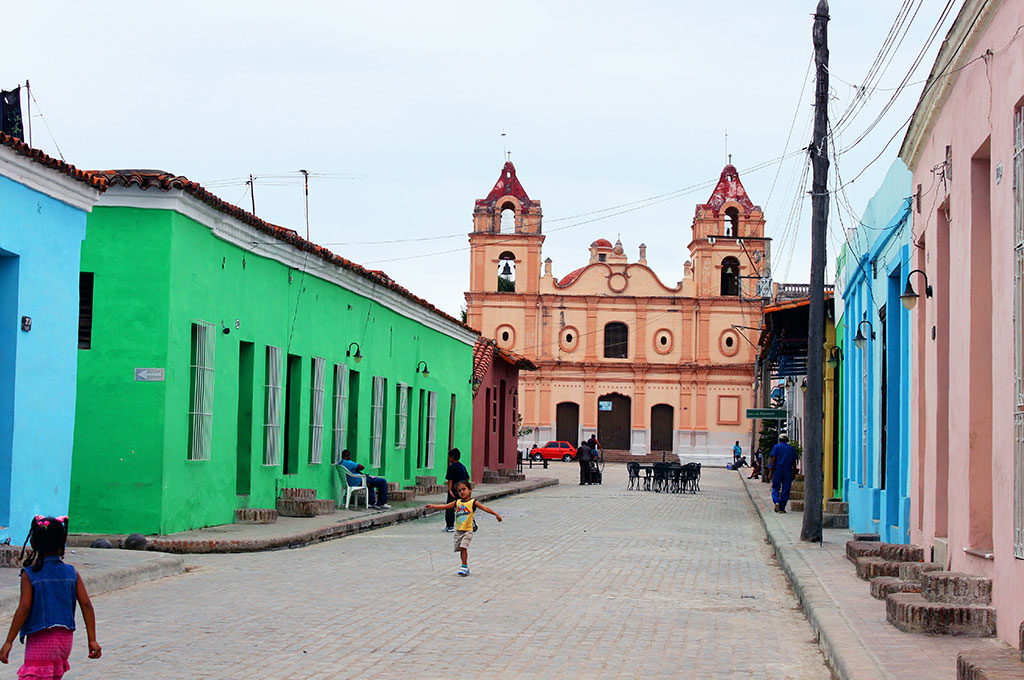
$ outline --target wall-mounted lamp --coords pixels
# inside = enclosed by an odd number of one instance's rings
[[[787,377],[785,383],[786,387],[788,388],[793,386],[794,382],[791,377]]]
[[[517,386],[511,386],[509,389],[509,394],[512,395],[517,395],[518,391]]]
[[[926,299],[933,297],[933,290],[928,281],[927,275],[923,270],[915,269],[908,273],[905,288],[903,293],[900,297],[905,308],[909,311],[914,308],[918,300],[919,296],[911,285],[910,276],[915,273],[921,273],[924,278]]]
[[[362,358],[359,345],[357,342],[351,342],[346,352],[346,357],[352,357],[356,363],[359,363]],[[355,348],[354,356],[352,353],[352,349],[353,345]]]
[[[418,363],[416,370],[417,373],[422,373],[423,377],[429,377],[429,370],[426,362],[421,360]],[[422,370],[420,369],[422,365]]]
[[[855,346],[859,349],[864,349],[866,345],[867,337],[862,333],[861,329],[864,324],[867,324],[870,330],[870,337],[873,341],[875,338],[875,333],[872,325],[870,321],[865,319],[858,324],[857,331],[854,341]]]
[[[480,386],[482,382],[479,378],[475,377],[471,377],[469,381],[473,388],[476,388]]]
[[[802,392],[806,392],[807,390],[807,381],[805,377],[802,381],[800,388]]]
[[[839,362],[845,358],[841,348],[839,346],[835,346],[830,349],[827,361],[828,365],[833,368],[837,366]]]

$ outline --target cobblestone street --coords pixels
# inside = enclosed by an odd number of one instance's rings
[[[699,495],[674,495],[626,490],[624,465],[607,467],[604,486],[576,486],[576,465],[556,463],[549,469],[529,471],[532,476],[559,476],[561,485],[490,503],[506,519],[501,525],[484,513],[470,552],[471,576],[457,577],[458,561],[440,515],[301,549],[252,554],[186,556],[191,572],[97,597],[98,632],[105,653],[99,661],[86,660],[84,628],[77,635],[68,678],[562,678],[703,678],[826,679],[830,677],[807,624],[763,540],[763,531],[734,472],[706,469]],[[20,665],[23,647],[16,645],[7,674]],[[759,642],[765,635],[774,641],[766,649]]]

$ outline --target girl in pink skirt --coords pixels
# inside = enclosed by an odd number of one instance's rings
[[[32,550],[21,572],[21,597],[5,642],[0,649],[0,662],[7,664],[15,636],[20,635],[20,640],[26,644],[24,665],[18,671],[18,680],[59,680],[70,667],[68,661],[72,646],[76,603],[80,605],[88,636],[89,658],[101,658],[101,647],[96,639],[94,609],[81,578],[73,567],[62,562],[67,537],[68,517],[44,517],[38,515],[32,520],[26,544],[31,544]]]

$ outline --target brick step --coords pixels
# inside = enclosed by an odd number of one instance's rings
[[[279,498],[276,502],[276,510],[280,516],[291,517],[313,517],[317,515],[319,507],[315,499],[291,499]]]
[[[262,508],[240,508],[234,510],[234,522],[237,524],[268,524],[275,523],[278,518],[278,512],[276,509]]]
[[[802,491],[796,491],[798,492],[791,491],[789,498],[791,500],[804,500],[804,495]]]
[[[805,489],[803,480],[799,481],[792,481],[790,489],[791,489],[791,493],[796,492],[803,493]]]
[[[849,516],[845,513],[824,512],[822,518],[822,526],[825,528],[849,528]]]
[[[870,541],[851,540],[846,542],[846,554],[848,559],[855,564],[858,558],[868,556],[880,556],[880,542]]]
[[[447,488],[445,485],[433,484],[433,485],[410,487],[408,487],[414,489],[417,495],[446,494]]]
[[[922,546],[902,544],[882,543],[880,549],[880,556],[888,560],[898,562],[923,562],[924,556],[924,551]]]
[[[390,501],[410,501],[415,499],[416,493],[415,489],[404,489],[400,490],[398,489],[392,490],[389,488],[388,496]]]
[[[838,514],[849,514],[849,503],[836,499],[827,499],[825,506],[825,511],[829,513]]]
[[[905,592],[920,593],[920,584],[906,581],[896,577],[886,576],[871,578],[870,585],[870,593],[875,599],[884,600],[889,594],[899,592]]]
[[[961,652],[957,658],[957,680],[1007,680],[1024,678],[1024,663],[1016,651],[1003,648],[975,650]]]
[[[434,485],[438,483],[437,476],[415,476],[415,486],[427,486]]]
[[[400,486],[399,482],[394,482],[391,481],[387,482],[387,486],[389,494],[396,492],[400,490]]]
[[[317,499],[313,502],[316,504],[316,514],[321,515],[334,514],[336,510],[335,499]]]
[[[797,473],[799,474],[794,475],[794,481],[796,481],[803,482],[805,478],[803,474],[801,473]]]
[[[852,540],[862,542],[879,542],[880,538],[879,534],[875,533],[855,533]]]
[[[980,637],[994,637],[996,632],[996,611],[993,607],[975,604],[957,604],[927,601],[919,593],[893,593],[886,597],[886,613],[888,622],[903,632]]]
[[[805,504],[804,500],[791,500],[788,504],[788,510],[795,512],[804,512]]]
[[[279,498],[286,500],[316,500],[316,489],[290,488],[281,488],[279,494]]]
[[[886,560],[877,556],[867,556],[857,558],[856,563],[856,571],[859,578],[866,580],[870,580],[875,577],[886,576],[898,577],[899,563]]]
[[[992,583],[990,578],[970,575],[964,573],[944,571],[933,571],[921,573],[922,595],[926,600],[934,603],[974,605],[987,605],[991,604]]]
[[[902,580],[920,583],[921,575],[926,572],[937,571],[941,571],[945,569],[940,563],[930,562],[906,562],[900,564],[899,571],[899,576]]]

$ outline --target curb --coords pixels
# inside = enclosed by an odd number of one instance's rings
[[[177,554],[242,553],[297,548],[418,519],[441,512],[437,510],[429,510],[421,507],[395,509],[365,517],[347,520],[334,524],[287,535],[264,538],[228,539],[222,538],[200,539],[177,539],[165,537],[157,537],[149,540],[147,550],[157,552]],[[537,490],[549,486],[558,485],[558,479],[543,478],[526,482],[507,488],[481,492],[476,498],[486,501]],[[100,535],[74,535],[69,538],[68,545],[87,545]]]
[[[146,555],[142,552],[139,556],[139,562],[135,564],[119,565],[104,567],[87,567],[80,570],[83,581],[91,597],[185,572],[184,558],[168,555]],[[20,587],[0,588],[0,616],[12,615],[20,600]],[[95,552],[107,552],[107,550],[98,550]],[[74,560],[67,560],[74,565]]]
[[[892,676],[864,643],[840,609],[838,603],[829,595],[809,565],[775,518],[764,514],[755,499],[748,483],[741,473],[740,477],[747,495],[765,530],[766,537],[771,545],[780,564],[795,593],[830,668],[839,680],[892,680]]]

